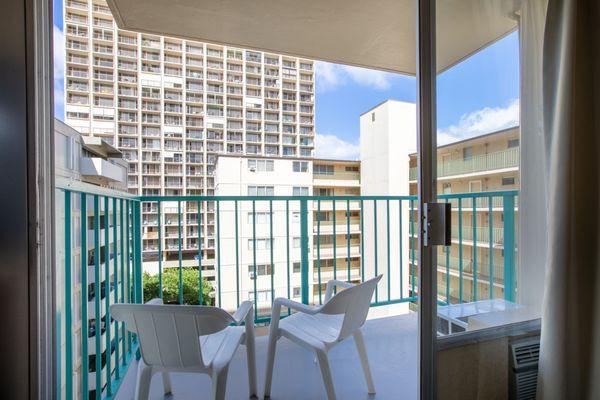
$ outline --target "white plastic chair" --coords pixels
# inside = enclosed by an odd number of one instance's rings
[[[357,285],[341,281],[332,280],[327,282],[325,299],[325,303],[320,306],[311,306],[303,304],[284,298],[277,298],[274,302],[271,318],[264,395],[266,399],[270,396],[276,346],[278,339],[282,336],[315,352],[318,360],[328,399],[332,400],[336,398],[329,362],[327,354],[330,349],[350,336],[354,337],[367,385],[368,393],[374,394],[375,391],[361,329],[366,319],[374,291],[382,275],[374,278]],[[281,307],[288,307],[297,312],[285,318],[280,320]],[[334,286],[345,288],[332,298]]]
[[[179,305],[163,305],[162,299],[155,299],[145,304],[115,304],[110,307],[111,316],[116,320],[125,322],[127,329],[137,335],[140,345],[141,357],[139,361],[135,395],[135,400],[148,400],[151,377],[158,372],[162,373],[165,395],[172,391],[168,372],[186,372],[205,373],[212,377],[212,395],[215,400],[225,398],[228,368],[236,350],[240,344],[246,344],[250,398],[257,398],[253,304],[248,301],[243,302],[233,316],[218,307]],[[245,326],[239,326],[245,321]]]

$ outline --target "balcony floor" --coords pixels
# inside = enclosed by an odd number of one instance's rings
[[[368,320],[363,329],[377,395],[368,396],[357,352],[352,338],[348,339],[333,349],[329,354],[332,371],[337,397],[345,400],[362,399],[417,399],[418,381],[418,321],[416,313]],[[314,362],[312,353],[286,339],[280,339],[277,349],[271,399],[294,400],[324,399],[326,396],[318,365]],[[195,399],[208,399],[210,395],[211,381],[207,375],[199,374],[171,374],[174,400]],[[240,347],[231,365],[228,378],[227,399],[248,399],[248,387],[244,346]],[[258,394],[262,396],[264,381],[267,342],[267,336],[258,336],[257,341]],[[130,367],[115,400],[128,400],[133,398],[137,368],[135,362]],[[157,373],[152,380],[150,400],[163,399],[161,375]]]

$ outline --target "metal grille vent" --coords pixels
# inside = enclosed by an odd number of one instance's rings
[[[515,361],[515,368],[522,368],[533,364],[538,365],[540,345],[538,341],[537,343],[526,344],[520,345],[513,345],[513,349]]]
[[[540,345],[538,337],[519,340],[514,342],[510,346],[511,356],[510,369],[509,373],[510,377],[510,399],[519,400],[536,400],[537,382],[539,355]]]

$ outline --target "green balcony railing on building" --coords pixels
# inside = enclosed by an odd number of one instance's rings
[[[519,148],[515,147],[499,151],[485,154],[475,155],[467,159],[453,160],[445,162],[442,161],[438,162],[438,177],[443,177],[457,175],[508,168],[519,167]],[[409,180],[417,180],[417,168],[411,168],[409,172]]]
[[[372,301],[373,307],[417,301],[418,217],[416,196],[163,196],[123,197],[108,194],[78,192],[58,188],[57,203],[62,204],[64,225],[56,233],[60,237],[57,285],[61,300],[57,306],[57,345],[65,349],[59,361],[59,398],[112,398],[136,349],[136,339],[109,316],[109,305],[116,302],[143,302],[150,298],[171,296],[168,285],[175,281],[173,302],[183,304],[213,304],[232,311],[245,299],[255,302],[255,322],[268,324],[273,298],[284,297],[312,305],[324,302],[323,289],[328,279],[359,281],[383,274]],[[515,300],[515,220],[517,191],[492,192],[439,195],[439,202],[453,202],[453,219],[459,223],[454,229],[456,240],[438,256],[438,274],[444,276],[438,290],[440,304],[484,299],[477,288],[485,284],[490,285],[489,298],[494,296],[493,284],[500,282],[506,300]],[[144,276],[157,280],[158,284],[150,289],[144,286]],[[184,229],[183,222],[197,221],[194,230]],[[192,297],[186,290],[191,283],[199,288]],[[153,276],[142,274],[147,265],[157,273]],[[143,263],[142,248],[153,258]],[[80,395],[75,394],[75,387],[83,388]],[[210,293],[202,289],[208,281]]]

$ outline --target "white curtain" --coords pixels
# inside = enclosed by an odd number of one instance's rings
[[[547,270],[542,319],[540,366],[538,392],[538,399],[600,399],[600,12],[600,0],[549,0],[545,28],[543,58],[544,125],[548,199],[548,237]]]

